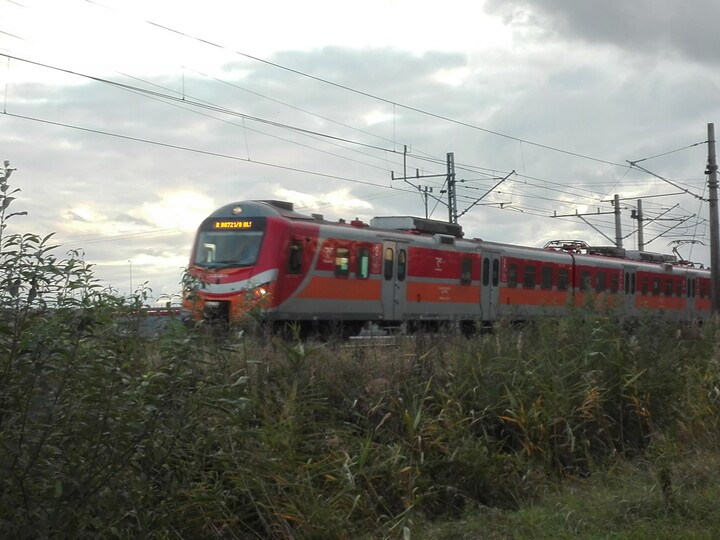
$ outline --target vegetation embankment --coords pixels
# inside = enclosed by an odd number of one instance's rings
[[[586,314],[518,329],[506,326],[474,339],[417,336],[389,346],[287,343],[276,338],[223,341],[176,326],[152,342],[117,330],[117,310],[132,309],[119,299],[73,289],[73,296],[53,309],[4,309],[1,328],[0,423],[1,462],[0,531],[4,537],[127,537],[314,538],[453,537],[478,534],[537,537],[546,529],[571,535],[639,526],[635,523],[694,523],[720,531],[720,515],[705,497],[717,497],[717,471],[701,465],[705,459],[717,464],[718,404],[720,383],[714,325],[677,331],[658,322],[645,322],[627,336],[606,316]],[[616,516],[601,524],[595,518],[603,512]]]
[[[715,537],[720,531],[718,454],[720,374],[716,323],[683,328],[653,320],[642,321],[630,332],[619,327],[611,315],[588,309],[560,321],[546,321],[521,328],[500,325],[493,333],[469,339],[419,335],[384,346],[341,343],[314,344],[250,334],[220,339],[199,329],[170,326],[154,340],[143,339],[130,324],[144,297],[122,298],[100,288],[78,252],[57,258],[48,239],[29,234],[0,236],[0,535],[4,538],[294,538],[659,537]]]

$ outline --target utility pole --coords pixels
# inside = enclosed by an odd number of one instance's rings
[[[447,167],[448,199],[449,223],[457,223],[458,219],[457,212],[456,183],[455,174],[454,153],[450,152],[447,155]]]
[[[131,258],[129,261],[128,259],[129,266],[129,270],[130,290],[130,297],[132,298],[134,294],[133,285],[132,263],[132,259]]]
[[[617,248],[621,250],[622,246],[621,214],[620,209],[620,198],[618,194],[615,194],[613,202],[614,206],[615,224],[616,239],[615,242]]]
[[[711,254],[711,304],[713,314],[717,315],[720,308],[720,234],[718,214],[718,187],[717,172],[718,168],[716,160],[714,123],[707,123],[708,135],[708,164],[705,172],[708,176],[709,199],[708,197],[709,209],[710,232]]]
[[[642,200],[638,198],[636,211],[634,217],[638,220],[637,236],[637,243],[639,251],[644,251],[644,238],[643,219]]]

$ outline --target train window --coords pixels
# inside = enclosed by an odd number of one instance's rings
[[[493,286],[497,286],[499,281],[499,261],[498,259],[494,259],[492,265],[492,284]]]
[[[516,287],[518,282],[517,279],[517,265],[513,263],[508,266],[508,287]]]
[[[552,289],[552,270],[553,270],[551,266],[541,266],[541,289]]]
[[[385,249],[384,260],[384,277],[386,280],[390,280],[393,278],[394,268],[394,250],[389,247]]]
[[[672,296],[673,292],[673,283],[671,279],[667,279],[666,281],[665,279],[664,295],[667,296]]]
[[[582,291],[586,291],[590,289],[591,287],[591,273],[588,271],[581,272],[580,286],[580,290]]]
[[[523,286],[526,288],[534,288],[536,283],[536,268],[534,264],[526,264],[524,268],[524,277]]]
[[[350,259],[350,252],[348,248],[336,248],[335,253],[335,275],[339,277],[344,277],[349,275],[350,267],[349,263]]]
[[[625,293],[628,294],[630,293],[630,275],[627,271],[625,274],[625,284],[624,282],[625,288]]]
[[[406,276],[407,269],[407,265],[406,250],[398,250],[398,263],[397,272],[399,281],[404,281]]]
[[[483,259],[482,270],[482,285],[486,286],[489,284],[489,280],[490,276],[489,277],[490,269],[490,262],[488,258],[487,257]]]
[[[676,289],[676,296],[680,297],[683,293],[683,283],[682,279],[678,279],[675,283]]]
[[[702,298],[709,296],[709,292],[707,284],[704,280],[699,280],[698,283],[698,296]]]
[[[610,283],[610,289],[611,293],[617,293],[619,289],[619,279],[620,275],[616,272],[613,272],[613,274],[611,274]]]
[[[652,294],[655,296],[660,295],[661,289],[660,279],[658,278],[653,278],[653,283]]]
[[[631,275],[631,288],[630,292],[631,294],[635,294],[636,290],[636,275],[637,274],[633,273]]]
[[[469,258],[463,258],[461,265],[461,284],[468,285],[472,282],[472,260]]]
[[[370,250],[367,248],[360,248],[358,251],[357,263],[356,276],[359,279],[367,279],[369,276],[369,270]]]
[[[596,278],[596,285],[595,289],[597,293],[604,292],[607,288],[607,277],[606,272],[598,272]]]
[[[557,290],[567,290],[568,286],[569,278],[568,270],[566,268],[562,268],[558,270],[558,281]]]
[[[693,278],[690,283],[691,285],[691,296],[694,298],[696,295],[696,280]]]
[[[643,276],[640,281],[640,293],[643,295],[647,295],[649,291],[649,278],[645,276]]]
[[[296,242],[291,243],[288,261],[288,274],[298,274],[302,273],[302,242]]]

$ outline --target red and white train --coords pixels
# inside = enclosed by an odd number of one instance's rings
[[[196,295],[187,295],[183,306],[196,319],[219,319],[233,323],[241,321],[251,310],[267,322],[293,322],[308,326],[342,322],[344,327],[358,329],[369,322],[379,326],[407,326],[450,322],[468,326],[489,325],[498,320],[525,320],[545,316],[562,316],[574,305],[583,305],[588,299],[617,310],[619,316],[631,318],[649,312],[678,320],[706,319],[711,314],[710,271],[675,262],[675,257],[605,248],[592,248],[578,241],[555,242],[541,249],[464,238],[460,225],[413,217],[380,217],[367,224],[358,220],[329,222],[317,215],[307,216],[294,211],[292,203],[276,201],[248,201],[229,204],[215,211],[199,226],[188,270],[202,285]]]

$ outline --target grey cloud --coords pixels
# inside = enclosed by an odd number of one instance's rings
[[[550,34],[556,34],[564,38],[617,46],[631,53],[635,52],[658,57],[664,57],[678,54],[689,60],[712,64],[720,62],[717,52],[720,45],[717,28],[720,17],[720,3],[715,0],[697,0],[690,2],[675,0],[578,0],[574,1],[554,0],[487,0],[486,9],[489,13],[502,15],[509,21],[540,28]]]

